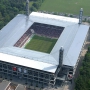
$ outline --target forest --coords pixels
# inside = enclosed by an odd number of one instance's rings
[[[76,90],[90,90],[90,47],[89,47],[87,52],[84,58],[82,65],[80,69],[80,74],[78,78],[77,77],[75,84],[76,82],[75,89]]]
[[[25,14],[26,6],[26,2],[25,1],[27,0],[0,0],[0,30],[12,19],[18,14]],[[33,5],[29,4],[32,5],[30,7],[30,11],[34,11],[38,10],[44,0],[29,0],[32,4]]]

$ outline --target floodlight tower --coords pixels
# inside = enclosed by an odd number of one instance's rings
[[[26,20],[26,28],[28,26],[29,16],[29,0],[26,0],[26,17],[27,15]]]
[[[79,24],[83,23],[82,22],[83,10],[83,8],[80,9],[79,20]]]
[[[62,46],[59,51],[59,67],[62,67],[63,59],[63,54],[64,50]]]
[[[26,15],[29,16],[29,0],[26,0]]]
[[[61,69],[63,65],[63,55],[64,51],[63,46],[62,46],[59,51],[59,61],[58,68],[56,72],[56,78]]]

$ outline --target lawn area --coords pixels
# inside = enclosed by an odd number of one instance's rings
[[[27,44],[25,47],[27,49],[38,51],[48,53],[50,53],[57,40],[58,39],[53,39],[45,37],[41,37],[41,36],[34,35],[30,42],[28,43]]]
[[[62,12],[66,13],[77,14],[78,16],[80,8],[83,8],[84,12],[84,15],[89,16],[90,16],[90,9],[89,11],[90,7],[90,0],[45,0],[39,10],[48,11],[54,12],[52,11],[57,12]]]

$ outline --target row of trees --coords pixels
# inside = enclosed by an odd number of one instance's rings
[[[76,81],[75,90],[90,90],[90,48],[89,46],[88,50],[87,54],[86,54],[81,67],[80,70],[80,74]]]

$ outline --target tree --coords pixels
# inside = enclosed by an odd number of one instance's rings
[[[33,6],[29,9],[32,11],[36,11],[37,9]]]
[[[24,5],[25,0],[21,0],[23,1],[23,3],[18,1],[22,1],[20,0],[0,0],[0,29],[5,25],[14,17],[16,16],[14,15],[16,15],[22,11],[23,10],[24,12],[25,8],[25,3]]]
[[[39,9],[40,4],[37,2],[36,2],[31,5],[37,9]]]
[[[90,47],[89,47],[84,59],[82,65],[80,69],[80,74],[75,83],[76,85],[75,86],[75,90],[90,90]]]
[[[27,0],[0,0],[0,31],[1,29],[4,25],[5,25],[13,18],[18,14],[20,13],[24,14],[26,9],[25,8],[26,3],[25,5],[26,1]],[[30,1],[34,2],[33,3],[30,9],[32,11],[36,11],[38,8],[39,10],[39,8],[44,0],[28,0]]]

